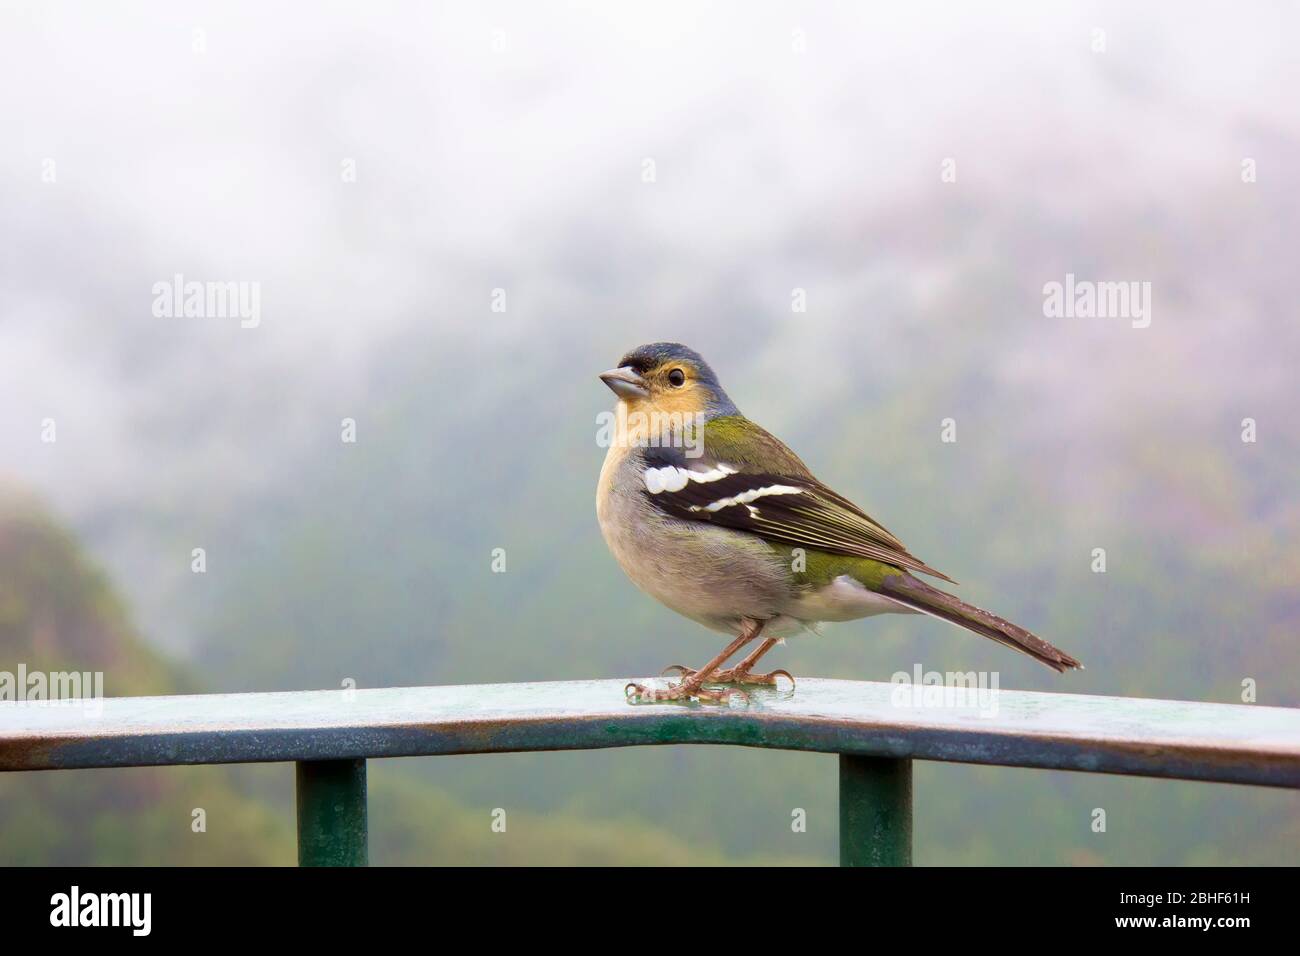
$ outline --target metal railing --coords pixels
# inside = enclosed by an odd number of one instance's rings
[[[386,757],[563,750],[674,744],[735,745],[839,754],[840,859],[842,865],[909,865],[912,845],[912,761],[919,759],[1300,788],[1300,709],[1010,691],[979,699],[928,701],[924,687],[804,678],[792,694],[758,689],[745,706],[626,703],[621,680],[103,699],[95,706],[0,702],[0,771],[295,761],[300,865],[364,865],[367,861],[366,759]]]

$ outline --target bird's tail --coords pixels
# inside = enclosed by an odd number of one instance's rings
[[[1084,666],[1078,660],[1024,629],[989,612],[962,601],[954,596],[933,587],[908,573],[886,576],[880,587],[881,592],[901,604],[920,612],[934,616],[1025,653],[1058,672]]]

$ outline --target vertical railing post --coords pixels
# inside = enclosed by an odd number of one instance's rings
[[[296,790],[298,849],[299,866],[368,866],[367,780],[365,759],[341,760],[300,761],[296,765]]]
[[[910,866],[912,853],[912,762],[910,758],[869,757],[840,754],[839,766],[840,866]]]

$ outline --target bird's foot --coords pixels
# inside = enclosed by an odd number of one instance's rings
[[[789,681],[792,689],[795,684],[795,678],[788,671],[781,669],[766,673],[753,673],[749,670],[738,667],[716,670],[706,681],[711,684],[728,684],[778,686],[778,678],[783,677]],[[695,677],[698,672],[682,665],[671,665],[662,671],[660,676],[667,676],[670,671],[677,671],[685,682]]]
[[[665,688],[651,687],[633,682],[628,683],[625,687],[625,695],[630,703],[649,703],[673,701],[688,701],[693,699],[708,703],[729,704],[734,700],[748,701],[748,695],[738,688],[717,690],[703,686],[704,682],[693,675]]]

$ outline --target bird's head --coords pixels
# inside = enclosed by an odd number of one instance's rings
[[[689,416],[702,415],[707,418],[737,413],[737,409],[723,390],[714,372],[697,352],[679,343],[654,343],[635,348],[621,358],[616,367],[600,374],[601,379],[632,411]]]

